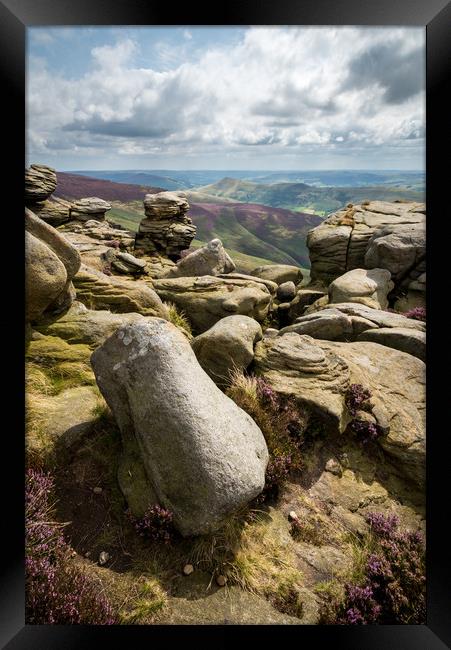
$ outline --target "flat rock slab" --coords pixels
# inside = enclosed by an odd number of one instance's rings
[[[197,571],[189,576],[180,578],[174,585],[176,595],[170,597],[167,608],[158,622],[162,624],[183,625],[197,624],[210,625],[297,625],[302,624],[302,620],[279,612],[271,606],[269,602],[258,596],[245,591],[235,585],[222,588],[215,587],[214,580],[208,590],[211,575]]]

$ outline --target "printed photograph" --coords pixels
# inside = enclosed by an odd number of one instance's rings
[[[31,625],[409,625],[426,623],[425,361],[426,353],[425,27],[183,26],[28,27],[26,42],[26,167],[25,171],[26,375],[26,624]]]

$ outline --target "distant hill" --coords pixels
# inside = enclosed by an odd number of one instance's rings
[[[152,172],[125,170],[123,171],[77,171],[73,172],[74,175],[89,176],[104,180],[108,180],[113,182],[137,185],[142,186],[157,186],[165,190],[182,190],[195,186],[190,181],[182,176],[178,175],[174,178],[167,175],[163,172],[161,174]]]
[[[57,187],[54,194],[59,197],[67,199],[77,199],[92,196],[96,196],[108,201],[124,201],[143,200],[146,193],[154,193],[164,191],[161,187],[145,186],[141,186],[133,184],[116,183],[111,181],[80,175],[63,172],[57,172]]]
[[[394,187],[382,185],[359,187],[316,187],[301,183],[286,182],[266,184],[226,177],[215,183],[197,188],[198,192],[217,197],[248,203],[255,203],[302,212],[311,211],[321,215],[325,215],[338,209],[350,202],[357,203],[366,200],[382,200],[393,201],[398,199],[420,201],[424,201],[424,192],[401,187]]]
[[[234,203],[215,203],[212,197],[210,203],[194,203],[188,193],[190,205],[189,215],[197,227],[196,238],[203,241],[209,241],[214,238],[220,238],[226,248],[250,256],[262,258],[274,263],[282,263],[299,265],[309,268],[310,264],[306,242],[307,231],[322,222],[319,216],[256,204]],[[136,230],[143,215],[142,203],[136,201],[127,203],[115,202],[108,218],[131,230]]]

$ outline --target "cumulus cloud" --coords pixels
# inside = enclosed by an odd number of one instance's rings
[[[247,29],[241,40],[215,46],[188,56],[193,30],[184,30],[181,49],[176,51],[163,41],[155,43],[157,52],[165,64],[162,70],[135,64],[135,57],[139,52],[139,39],[128,38],[92,49],[90,66],[80,78],[70,80],[50,69],[43,59],[30,58],[27,89],[28,143],[30,155],[36,159],[62,152],[91,152],[93,157],[108,152],[124,159],[130,155],[152,155],[154,161],[160,154],[178,156],[239,155],[262,155],[262,151],[283,157],[288,152],[337,151],[416,146],[424,136],[424,39],[422,30],[395,28],[256,28]]]

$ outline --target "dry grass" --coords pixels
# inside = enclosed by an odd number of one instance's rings
[[[192,337],[192,328],[188,318],[184,311],[179,309],[174,303],[170,302],[163,303],[166,305],[168,313],[168,320],[178,328],[188,335],[188,339]]]

